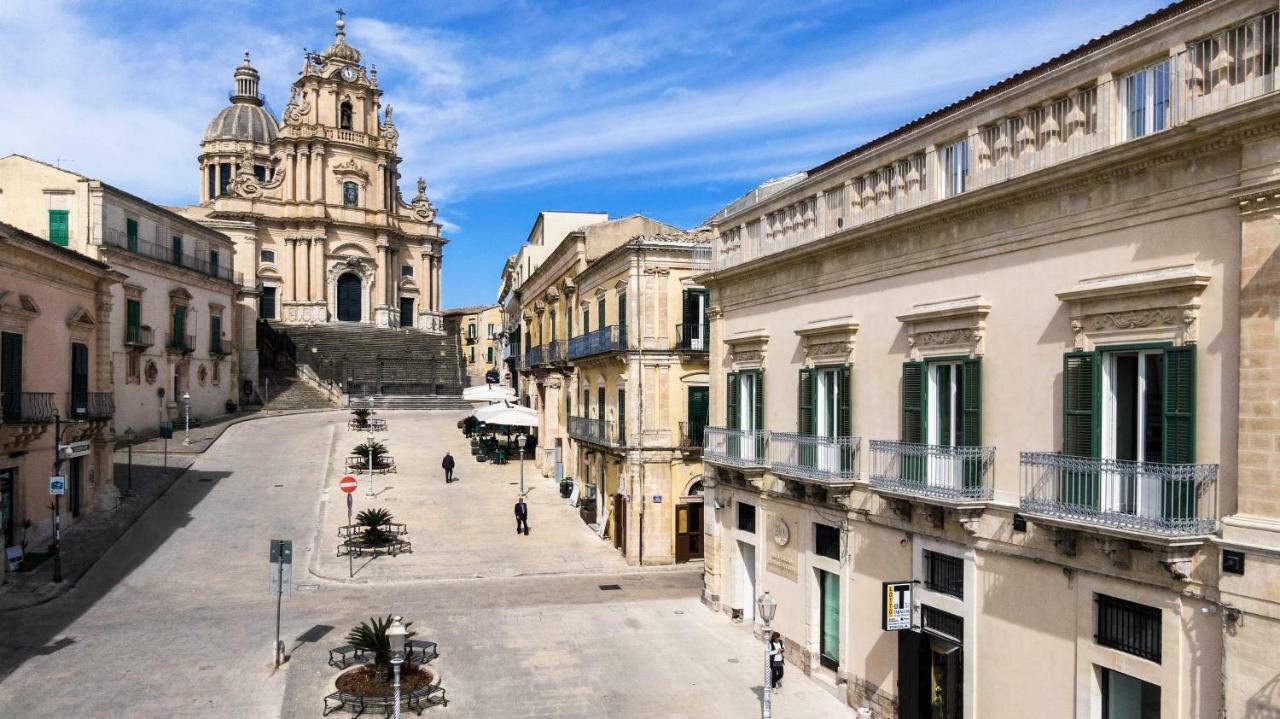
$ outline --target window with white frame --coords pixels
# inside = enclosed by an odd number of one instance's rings
[[[942,148],[942,167],[945,179],[944,186],[945,196],[953,196],[964,192],[967,188],[967,178],[969,170],[968,161],[969,142],[967,137]]]
[[[1169,125],[1170,116],[1170,85],[1169,61],[1165,60],[1146,67],[1124,77],[1122,87],[1124,94],[1126,113],[1126,130],[1128,139],[1134,139],[1166,129]]]
[[[265,263],[274,263],[276,259],[276,251],[268,249],[264,249],[260,251],[260,262]]]

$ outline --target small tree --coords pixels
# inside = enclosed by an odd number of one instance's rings
[[[356,408],[351,411],[359,427],[360,426],[367,426],[371,411],[367,408]]]
[[[392,623],[392,616],[388,615],[383,620],[372,616],[368,622],[363,622],[349,631],[346,640],[351,646],[361,651],[372,654],[375,677],[378,681],[387,681],[390,673],[390,645],[387,631]],[[406,639],[412,638],[417,632],[407,631]],[[407,629],[411,626],[412,622],[404,622],[403,626]],[[406,669],[410,666],[406,662]]]
[[[367,545],[374,546],[388,543],[391,538],[389,533],[382,528],[392,522],[392,516],[388,510],[381,508],[364,509],[355,516],[358,525],[364,527],[361,535],[363,540]]]
[[[376,468],[384,464],[384,459],[388,453],[386,446],[381,442],[375,440],[371,443],[367,442],[356,445],[352,450],[352,454],[359,457],[363,461],[368,462],[372,456],[372,467]]]

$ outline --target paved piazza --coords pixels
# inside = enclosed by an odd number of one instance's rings
[[[441,655],[433,664],[441,673],[451,703],[423,714],[460,717],[749,717],[758,715],[762,651],[749,632],[699,604],[700,567],[631,569],[559,499],[554,483],[526,468],[532,535],[516,537],[511,509],[519,479],[519,463],[498,467],[474,462],[456,425],[464,412],[385,412],[390,428],[383,438],[400,466],[399,474],[375,477],[376,498],[367,498],[363,477],[355,507],[384,506],[409,525],[413,554],[357,562],[355,579],[347,579],[347,559],[335,557],[336,527],[345,521],[345,502],[336,486],[346,452],[364,436],[347,430],[345,411],[264,418],[234,425],[160,498],[70,593],[47,604],[6,615],[6,625],[17,629],[0,636],[0,717],[316,717],[337,673],[324,662],[350,626],[371,615],[403,614],[423,637],[439,642]],[[292,596],[284,600],[282,630],[291,658],[277,671],[270,664],[276,605],[267,590],[267,550],[270,538],[291,538],[296,546]],[[790,666],[786,689],[773,703],[776,717],[846,717],[853,713]],[[446,486],[438,464],[445,448],[456,454],[460,481]],[[618,584],[622,590],[601,591],[601,584]]]

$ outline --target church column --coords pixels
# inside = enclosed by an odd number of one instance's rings
[[[289,299],[292,301],[297,301],[297,275],[298,271],[297,252],[297,237],[290,235],[285,237],[286,251],[289,257],[289,261],[290,273],[288,278],[289,288]]]
[[[442,254],[437,254],[434,263],[434,301],[432,309],[435,311],[439,311],[441,303]]]
[[[324,270],[326,258],[326,237],[323,233],[312,237],[313,249],[313,262],[312,269],[313,295],[312,300],[318,302],[326,301],[327,288],[324,281]]]
[[[373,187],[366,201],[372,209],[373,205],[372,198],[377,197],[384,199],[383,205],[385,206],[385,182],[386,178],[385,167],[385,162],[380,159],[377,165],[378,169],[373,178]]]
[[[312,250],[313,238],[309,236],[304,236],[299,238],[301,243],[305,246],[304,255],[304,261],[302,271],[305,284],[306,300],[310,301],[314,300],[313,288],[312,283],[313,268]]]
[[[290,148],[285,152],[284,161],[281,168],[286,174],[283,191],[285,202],[291,202],[295,200],[294,180],[296,176],[296,157],[294,149]]]
[[[313,150],[313,166],[315,178],[314,178],[316,189],[313,198],[316,202],[324,203],[326,192],[324,177],[324,158],[325,152],[323,147],[318,147]]]
[[[431,303],[432,282],[430,278],[431,256],[430,251],[425,251],[420,254],[420,264],[416,270],[417,276],[420,280],[421,290],[419,296],[417,311],[429,310]]]
[[[393,312],[398,310],[398,304],[396,300],[397,281],[396,276],[396,249],[388,245],[385,260],[385,269],[387,281],[386,304],[391,307]]]

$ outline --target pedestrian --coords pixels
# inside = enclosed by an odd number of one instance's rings
[[[527,520],[528,514],[527,506],[525,502],[522,494],[518,499],[514,509],[516,520],[516,531],[519,536],[523,530],[523,534],[527,536],[529,533],[529,529]]]
[[[779,632],[775,631],[771,634],[769,645],[769,651],[771,675],[771,682],[772,686],[775,690],[780,689],[784,671],[784,660],[785,648]]]
[[[445,473],[446,483],[451,483],[453,480],[453,470],[455,466],[455,460],[449,452],[446,452],[442,462],[442,466]]]

